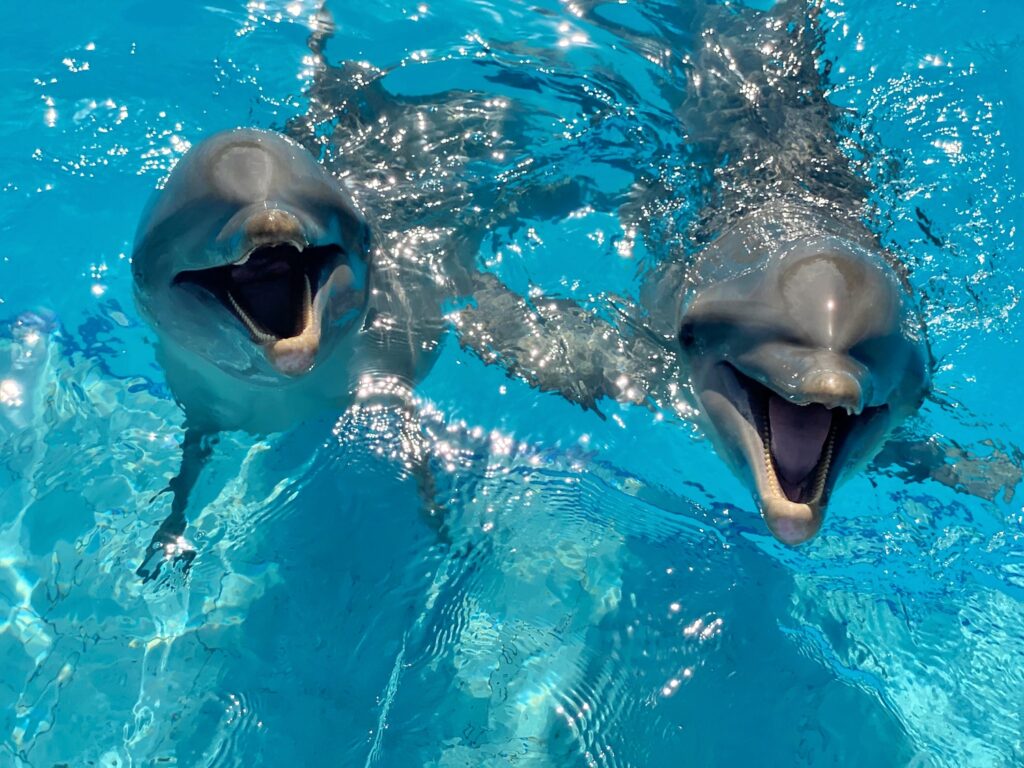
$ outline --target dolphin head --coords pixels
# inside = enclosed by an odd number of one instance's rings
[[[184,350],[230,377],[273,387],[306,376],[357,322],[364,309],[368,292],[368,227],[343,188],[300,145],[274,132],[242,129],[215,134],[187,152],[152,199],[140,222],[133,251],[132,270],[137,305],[158,333],[162,345]]]
[[[921,323],[905,285],[879,251],[840,236],[824,235],[744,253],[723,276],[695,292],[680,314],[679,340],[711,439],[736,473],[750,483],[772,534],[789,545],[814,537],[821,524],[826,503],[834,487],[873,457],[890,429],[918,409],[929,385],[929,358]]]

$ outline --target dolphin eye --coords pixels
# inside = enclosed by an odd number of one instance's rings
[[[681,327],[678,336],[679,343],[684,350],[690,349],[695,345],[696,340],[692,323],[686,321]]]
[[[871,384],[872,390],[887,391],[908,374],[909,368],[899,338],[894,336],[863,339],[848,350],[849,357],[863,367]]]

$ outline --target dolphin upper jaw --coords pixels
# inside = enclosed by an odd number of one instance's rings
[[[308,225],[300,220],[299,216],[286,208],[279,207],[267,200],[256,205],[248,206],[232,216],[217,235],[216,242],[226,244],[230,263],[241,265],[260,247],[279,245],[287,245],[301,251],[308,247],[316,236],[307,234]]]

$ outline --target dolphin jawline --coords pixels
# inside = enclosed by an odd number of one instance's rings
[[[731,453],[749,471],[764,519],[775,536],[786,544],[795,545],[812,538],[820,528],[829,497],[840,478],[856,462],[857,446],[862,445],[885,419],[886,405],[868,406],[857,409],[841,406],[829,407],[816,401],[797,402],[767,386],[728,362],[719,362],[701,398],[708,413],[718,425],[715,432],[729,436],[729,444],[720,448]]]

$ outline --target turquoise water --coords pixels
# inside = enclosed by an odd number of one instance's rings
[[[672,415],[610,405],[604,420],[503,376],[445,338],[437,364],[417,390],[446,519],[442,532],[424,516],[416,482],[403,464],[408,426],[388,413],[335,414],[268,438],[224,434],[193,498],[190,534],[199,554],[189,576],[143,586],[133,570],[170,500],[159,494],[178,467],[182,417],[153,358],[152,336],[133,307],[128,255],[141,206],[187,147],[216,130],[242,125],[279,128],[306,111],[318,68],[307,45],[314,2],[178,3],[172,8],[114,0],[104,4],[7,6],[3,27],[0,306],[0,531],[0,765],[23,766],[807,765],[1013,766],[1024,762],[1024,511],[1015,473],[1024,436],[1015,402],[1022,372],[1018,181],[1024,174],[1024,48],[1018,4],[993,0],[829,1],[823,21],[833,103],[847,107],[860,172],[877,183],[874,228],[908,263],[925,312],[936,366],[933,394],[906,436],[956,447],[964,493],[907,471],[877,466],[839,489],[819,538],[791,551],[769,537],[749,495],[694,428]],[[672,15],[665,4],[435,2],[332,4],[337,30],[325,49],[327,62],[358,61],[388,70],[382,82],[391,95],[432,108],[461,91],[495,126],[474,141],[488,150],[464,168],[470,191],[387,172],[375,201],[415,204],[424,188],[453,207],[482,202],[488,189],[583,179],[580,205],[572,211],[529,210],[488,234],[476,261],[518,290],[556,293],[595,307],[637,298],[644,276],[671,246],[670,223],[690,215],[699,183],[670,103],[680,73],[664,51],[686,48],[687,30],[664,40]],[[622,231],[617,213],[638,173],[664,181],[672,202],[643,213],[648,237]],[[365,163],[351,156],[350,185],[369,185]],[[363,147],[394,134],[383,124]]]

